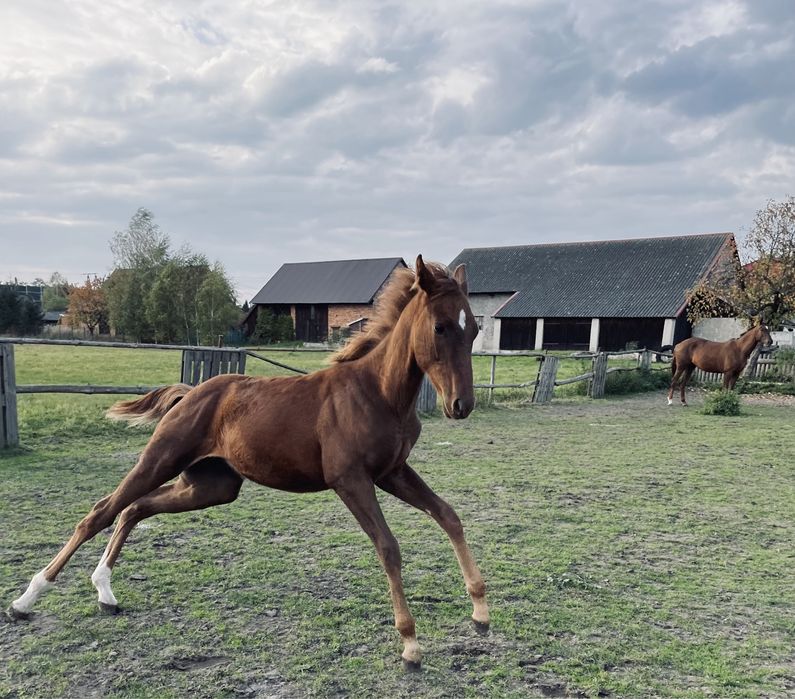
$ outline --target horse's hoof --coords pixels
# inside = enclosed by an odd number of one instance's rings
[[[403,658],[402,660],[404,671],[408,673],[415,673],[421,671],[421,661],[414,661]]]
[[[100,601],[99,603],[99,608],[102,613],[108,615],[118,615],[121,611],[118,605],[105,603]]]
[[[6,610],[6,614],[9,619],[14,622],[19,621],[25,621],[30,619],[31,615],[29,612],[24,612],[17,609],[11,604]]]
[[[488,635],[490,628],[490,624],[474,620],[473,619],[473,625],[475,630],[479,635],[483,636]]]

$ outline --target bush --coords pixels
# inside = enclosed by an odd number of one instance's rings
[[[668,387],[670,383],[670,373],[666,371],[655,371],[639,369],[639,370],[616,372],[609,374],[606,379],[605,390],[605,395],[618,395],[653,391]]]
[[[780,366],[795,363],[795,348],[781,348],[776,351],[774,356],[775,358],[776,365]]]
[[[765,377],[765,380],[759,381],[741,381],[737,383],[736,390],[741,394],[766,394],[795,395],[795,381],[790,377],[786,377],[786,380],[766,380],[770,377]]]
[[[735,391],[722,388],[708,393],[701,412],[706,415],[714,415],[735,416],[740,414],[740,400],[739,396]]]

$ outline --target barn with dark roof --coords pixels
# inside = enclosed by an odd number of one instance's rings
[[[276,315],[290,314],[294,323],[296,339],[308,342],[324,342],[335,331],[345,332],[363,329],[372,311],[372,305],[394,269],[407,266],[401,257],[294,263],[285,263],[252,299],[252,307],[244,322],[247,334],[251,335],[254,330],[259,309],[266,307]]]
[[[468,248],[462,251],[450,265],[466,264],[472,309],[482,329],[474,349],[486,350],[551,349],[592,349],[616,350],[635,347],[659,348],[664,345],[672,345],[691,334],[686,312],[688,291],[720,265],[733,263],[737,254],[733,233],[720,233],[683,236],[503,247]]]

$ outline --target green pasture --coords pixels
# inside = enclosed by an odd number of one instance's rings
[[[179,351],[37,345],[20,345],[15,347],[15,353],[18,384],[158,385],[178,382],[180,378],[181,355]],[[536,380],[539,366],[538,357],[500,356],[496,364],[496,383],[521,383]],[[278,351],[254,348],[257,352],[289,366],[308,371],[318,370],[328,365],[330,353],[325,351]],[[590,361],[573,359],[561,353],[558,378],[564,379],[590,371]],[[294,373],[249,356],[246,369],[248,375],[285,376]],[[472,358],[475,383],[488,383],[490,378],[491,357],[477,356]],[[517,390],[498,390],[495,394],[496,401],[525,399],[533,393],[532,388]],[[614,359],[609,366],[636,366],[635,359]],[[573,387],[562,387],[557,391],[562,395],[570,395]]]
[[[81,548],[29,623],[0,622],[0,697],[226,697],[781,697],[795,695],[795,436],[792,404],[745,403],[740,417],[702,416],[697,408],[668,407],[661,392],[637,397],[605,400],[559,399],[549,405],[477,409],[466,422],[429,417],[410,462],[457,509],[488,584],[493,624],[489,636],[478,636],[467,621],[471,610],[449,542],[429,518],[383,495],[384,512],[402,546],[405,586],[425,655],[422,673],[405,675],[399,662],[400,642],[392,622],[386,582],[368,539],[333,494],[293,495],[246,484],[237,503],[205,511],[153,518],[134,531],[114,573],[114,588],[124,612],[114,618],[99,614],[89,577],[107,540],[108,531]],[[23,395],[19,397],[21,449],[0,454],[0,592],[3,609],[68,538],[75,523],[130,470],[150,431],[107,422],[100,417],[114,397]],[[19,383],[168,383],[178,378],[178,354],[89,349],[56,348],[18,347]],[[279,360],[309,368],[316,355],[279,353]]]

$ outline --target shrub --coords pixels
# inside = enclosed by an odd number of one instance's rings
[[[639,370],[616,372],[609,374],[606,379],[605,390],[605,395],[616,395],[654,391],[668,387],[670,383],[670,375],[668,371],[654,371],[641,369]]]
[[[702,413],[706,415],[714,415],[735,416],[740,414],[740,400],[739,396],[735,391],[721,388],[717,390],[709,392],[707,396],[702,409]]]
[[[781,348],[774,354],[776,365],[780,366],[795,363],[795,348]]]

